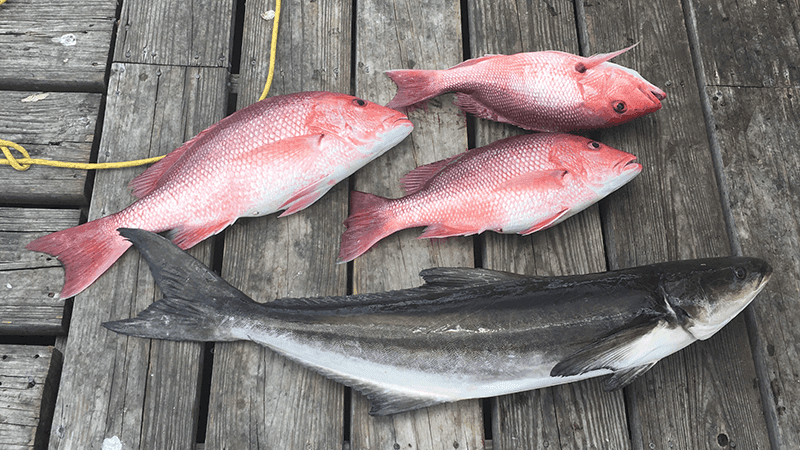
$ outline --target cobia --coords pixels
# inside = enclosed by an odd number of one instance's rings
[[[214,341],[252,340],[330,378],[362,392],[370,399],[372,415],[385,415],[463,399],[494,396],[566,383],[609,373],[605,386],[612,390],[630,383],[660,360],[699,339],[708,339],[749,304],[769,279],[772,270],[766,262],[755,258],[729,257],[663,263],[603,273],[557,277],[533,277],[481,269],[436,268],[423,271],[424,286],[389,292],[338,297],[282,299],[259,305],[164,238],[146,231],[126,229],[119,232],[132,241],[147,261],[164,296],[134,318],[104,323],[105,328],[128,335],[169,340]]]

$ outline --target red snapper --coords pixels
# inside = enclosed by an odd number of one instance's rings
[[[345,221],[346,230],[342,236],[339,259],[344,262],[354,259],[365,252],[381,239],[399,230],[427,225],[420,238],[436,238],[476,234],[488,230],[504,233],[528,234],[554,225],[586,208],[633,179],[642,169],[635,156],[583,137],[557,133],[541,133],[507,138],[413,170],[400,180],[408,195],[397,199],[390,199],[355,191],[351,195],[351,214]]]
[[[485,119],[507,123],[529,130],[566,132],[607,127],[620,124],[660,109],[667,94],[650,83],[634,70],[607,62],[632,47],[615,52],[586,57],[555,51],[532,52],[509,55],[490,55],[466,61],[447,70],[395,70],[385,72],[398,86],[397,94],[386,106],[397,109],[414,105],[447,92],[456,92],[456,104],[464,111]]]
[[[311,205],[337,183],[400,142],[412,131],[413,125],[403,113],[348,95],[325,92],[305,92],[269,98],[246,107],[206,129],[158,162],[132,181],[133,194],[140,199],[118,213],[42,237],[28,244],[27,249],[57,256],[65,268],[65,282],[60,298],[72,297],[82,291],[103,274],[132,244],[115,231],[122,227],[139,228],[154,232],[172,230],[174,242],[184,250],[229,226],[239,217],[264,215],[283,210],[282,216],[294,213]]]

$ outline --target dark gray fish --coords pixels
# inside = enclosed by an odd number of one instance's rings
[[[120,229],[120,233],[135,245],[147,261],[164,296],[134,318],[104,323],[105,328],[124,334],[148,338],[199,341],[252,340],[330,378],[362,392],[370,399],[372,415],[385,415],[463,399],[487,397],[540,388],[611,373],[604,383],[607,389],[622,388],[653,366],[656,362],[700,339],[707,339],[743,310],[765,285],[773,269],[765,262],[756,258],[728,257],[663,263],[596,274],[556,277],[533,277],[482,269],[460,268],[439,268],[423,270],[424,286],[389,292],[348,296],[274,300],[263,304],[257,303],[162,237],[142,230]]]

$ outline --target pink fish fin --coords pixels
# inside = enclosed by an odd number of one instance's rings
[[[208,224],[199,227],[181,226],[173,229],[169,236],[174,244],[184,250],[190,248],[209,237],[218,233],[234,222],[236,218],[232,220],[226,220]]]
[[[520,232],[519,234],[523,235],[527,235],[535,232],[549,227],[556,223],[560,219],[571,210],[567,207],[564,207],[558,212],[554,215],[536,224],[530,228],[526,230]]]
[[[369,250],[372,246],[385,237],[405,227],[395,225],[389,207],[391,200],[383,197],[352,190],[350,200],[350,209],[351,213],[344,223],[346,230],[342,235],[340,244],[339,263],[344,263],[352,260]]]
[[[638,42],[628,47],[614,52],[609,53],[597,54],[583,59],[583,61],[576,63],[575,70],[582,73],[614,58],[624,53],[638,45]]]
[[[474,116],[493,121],[502,121],[499,115],[491,109],[473,99],[471,95],[463,93],[457,93],[456,98],[454,103],[463,111],[474,115]]]
[[[450,226],[442,224],[433,224],[426,227],[423,232],[418,238],[420,239],[427,238],[444,238],[456,236],[466,236],[480,233],[485,230],[475,228]]]
[[[306,208],[315,202],[331,189],[332,185],[326,177],[320,180],[307,186],[296,193],[289,199],[281,205],[278,209],[286,209],[278,217],[288,216]]]
[[[64,285],[59,295],[61,299],[72,297],[83,291],[102,275],[126,250],[131,244],[116,232],[115,215],[111,215],[77,226],[43,236],[31,242],[26,246],[28,250],[50,254],[58,258],[64,267],[65,275]]]
[[[507,189],[514,190],[541,190],[556,189],[562,187],[564,183],[564,178],[568,175],[568,170],[558,169],[548,170],[528,172],[512,178],[500,184],[497,189],[502,190]]]
[[[411,70],[406,69],[387,71],[385,73],[397,86],[397,92],[394,97],[386,106],[397,110],[411,106],[413,108],[417,107],[427,100],[446,92],[446,86],[442,86],[440,79],[440,71],[434,70]]]
[[[505,56],[506,55],[491,54],[487,54],[482,57],[470,59],[456,65],[447,70],[449,70],[468,67],[486,61],[499,57]]]
[[[154,190],[165,173],[179,161],[183,155],[208,133],[212,126],[197,135],[176,149],[166,155],[165,157],[154,164],[130,182],[129,187],[136,198],[142,198]]]
[[[407,195],[413,194],[421,190],[427,182],[448,165],[454,162],[466,153],[462,153],[457,155],[432,163],[418,167],[412,170],[400,179],[400,183]]]

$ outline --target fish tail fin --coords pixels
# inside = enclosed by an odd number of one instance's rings
[[[130,243],[117,234],[115,227],[115,215],[111,215],[74,227],[43,236],[31,242],[26,246],[28,250],[50,254],[60,259],[65,271],[65,283],[59,295],[61,299],[72,297],[83,291],[102,275],[130,247]]]
[[[432,70],[392,70],[384,73],[396,84],[398,89],[396,95],[386,106],[393,109],[398,109],[415,105],[421,104],[425,101],[446,92],[446,88],[441,81],[441,73],[444,71]]]
[[[383,238],[399,230],[391,224],[392,220],[387,207],[391,200],[375,195],[361,192],[353,191],[350,198],[351,213],[344,223],[346,230],[342,235],[340,247],[339,262],[344,263],[352,260],[369,250],[373,245]]]
[[[226,282],[202,263],[177,247],[167,239],[154,233],[137,229],[120,229],[119,233],[134,245],[149,265],[154,278],[165,297],[151,305],[134,318],[102,323],[105,328],[119,333],[139,337],[183,341],[228,341],[242,339],[234,334],[235,319],[251,316],[261,309],[260,305]]]

